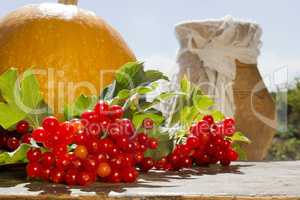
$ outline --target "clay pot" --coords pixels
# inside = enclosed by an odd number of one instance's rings
[[[252,143],[248,145],[243,145],[247,155],[248,160],[262,160],[265,156],[275,133],[276,123],[275,105],[263,82],[257,67],[257,60],[261,43],[260,39],[262,31],[260,27],[255,23],[240,21],[229,17],[219,20],[210,20],[186,22],[180,24],[176,26],[176,35],[181,47],[178,52],[179,78],[186,76],[194,83],[201,87],[204,93],[211,95],[214,99],[216,104],[214,108],[222,111],[228,116],[235,116],[237,123],[237,130],[241,131],[251,139]]]

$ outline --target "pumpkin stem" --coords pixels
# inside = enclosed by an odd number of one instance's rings
[[[78,4],[78,0],[58,0],[58,2],[63,4],[70,5],[77,5]]]

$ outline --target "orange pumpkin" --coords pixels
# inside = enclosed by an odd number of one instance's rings
[[[34,68],[40,83],[42,93],[48,104],[54,109],[56,114],[60,113],[64,104],[72,102],[75,98],[81,94],[99,94],[99,91],[113,80],[113,73],[122,65],[130,61],[135,61],[135,57],[118,32],[103,20],[95,15],[93,12],[81,9],[76,6],[77,0],[59,0],[59,3],[44,3],[24,6],[9,14],[0,21],[0,73],[2,73],[11,67],[16,67],[21,72],[29,68]]]

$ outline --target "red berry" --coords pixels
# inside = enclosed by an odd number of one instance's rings
[[[141,170],[146,172],[153,168],[154,167],[154,163],[153,159],[149,157],[145,157],[140,164],[140,166]]]
[[[109,177],[108,175],[108,181],[112,183],[117,183],[121,182],[121,176],[120,172],[116,170],[112,170],[111,174],[110,175]]]
[[[55,147],[52,151],[52,152],[55,156],[59,156],[63,155],[67,153],[67,149],[68,150],[66,145],[57,145],[59,146],[55,146]]]
[[[224,132],[224,128],[223,123],[216,123],[211,125],[211,130],[210,128],[211,133],[215,135],[221,137],[225,137],[223,136]]]
[[[193,163],[191,158],[190,157],[186,157],[184,158],[183,158],[181,166],[185,167],[186,168],[190,168],[192,166],[192,162]]]
[[[40,176],[41,174],[41,170],[42,168],[40,164],[36,162],[31,163],[27,164],[26,169],[27,174],[29,177],[36,178]]]
[[[22,137],[22,143],[30,144],[32,137],[31,135],[27,133],[28,134],[24,134]]]
[[[42,123],[42,127],[48,132],[53,132],[57,130],[59,126],[59,123],[57,119],[53,116],[49,116],[49,117],[44,118]]]
[[[222,147],[223,149],[227,149],[231,146],[231,142],[227,140],[223,140]]]
[[[63,154],[59,155],[56,159],[56,167],[59,169],[66,170],[69,166],[71,162],[69,156],[66,154]]]
[[[96,136],[98,137],[102,135],[101,125],[97,123],[91,123],[87,128],[87,132],[92,136]]]
[[[93,154],[95,154],[99,153],[100,149],[99,147],[99,143],[97,139],[98,138],[94,138],[90,140],[89,139],[88,146],[88,151]]]
[[[181,145],[177,145],[174,151],[174,155],[175,154],[179,155],[180,158],[187,156],[191,153],[191,148],[186,144],[179,144]]]
[[[219,161],[217,157],[215,156],[210,156],[209,161],[210,164],[215,164]]]
[[[210,155],[215,155],[217,151],[217,148],[215,144],[211,143],[206,147],[206,152]]]
[[[225,128],[227,127],[231,127],[235,125],[235,120],[232,118],[228,117],[224,119],[223,123]]]
[[[156,149],[158,147],[158,143],[156,139],[152,138],[149,138],[148,143],[149,148],[152,149]]]
[[[105,162],[109,159],[107,154],[106,154],[101,153],[97,155],[97,162],[100,163]]]
[[[94,182],[95,176],[93,173],[89,172],[82,172],[78,173],[77,179],[77,183],[81,186],[86,186]]]
[[[83,129],[83,125],[80,119],[73,119],[69,122],[72,124],[74,133],[78,133],[79,131]]]
[[[228,136],[229,137],[233,136],[235,132],[235,127],[233,126],[231,127],[224,127],[224,135]]]
[[[145,152],[147,150],[147,146],[145,144],[141,144],[140,147],[140,151]]]
[[[55,158],[53,154],[49,152],[46,152],[42,154],[41,159],[41,164],[44,166],[50,167],[51,166],[54,164]]]
[[[191,135],[198,136],[198,129],[197,124],[193,124],[190,128],[189,130]]]
[[[126,166],[126,165],[123,154],[120,154],[118,155],[114,158],[111,160],[111,164],[113,168],[121,169],[122,167]]]
[[[109,154],[111,155],[109,156],[115,157],[121,153],[121,150],[119,148],[115,147],[113,147]]]
[[[227,152],[227,157],[230,161],[234,161],[238,160],[238,153],[235,151],[231,149]]]
[[[19,147],[20,143],[18,139],[16,137],[12,137],[7,140],[7,145],[10,150],[15,150]]]
[[[75,158],[71,160],[71,164],[70,168],[74,168],[78,170],[84,169],[83,168],[83,161],[80,159],[76,157]]]
[[[216,157],[218,160],[223,160],[225,157],[226,156],[224,151],[220,150],[218,152],[217,150]]]
[[[187,139],[186,145],[187,144],[190,148],[194,149],[192,148],[196,148],[199,147],[200,143],[198,138],[194,136],[189,136]]]
[[[163,169],[165,164],[168,162],[166,157],[164,157],[162,158],[156,162],[155,163],[155,168],[158,169]]]
[[[0,146],[5,148],[6,146],[7,148],[7,144],[8,136],[5,134],[0,134]]]
[[[114,140],[119,139],[117,138],[123,135],[123,128],[120,123],[116,122],[112,122],[114,123],[109,123],[107,127],[107,132],[110,138],[112,138]]]
[[[82,133],[78,134],[76,134],[74,140],[74,142],[78,145],[83,145],[87,143],[88,139],[86,135]]]
[[[139,151],[141,147],[139,141],[135,139],[135,141],[134,139],[132,143],[135,151]]]
[[[148,118],[146,118],[145,120],[144,118],[143,124],[143,128],[148,129],[153,129],[154,125],[154,121],[152,119]]]
[[[225,160],[221,160],[220,163],[221,165],[225,166],[229,166],[231,162],[230,160],[226,159]]]
[[[18,122],[16,126],[16,128],[17,132],[23,134],[27,133],[29,128],[29,124],[28,122],[23,120],[23,121]]]
[[[74,133],[74,128],[72,123],[68,121],[61,123],[60,126],[60,130],[63,136],[67,136],[75,134]]]
[[[138,152],[135,152],[134,157],[134,159],[136,163],[140,163],[144,158],[144,153],[140,151],[136,151]]]
[[[44,128],[41,127],[36,129],[32,132],[32,138],[37,142],[43,142],[47,140],[46,136],[47,137],[45,130],[44,129]]]
[[[109,109],[109,104],[102,100],[101,100],[95,105],[94,110],[95,112],[99,117],[102,122],[108,113]]]
[[[95,172],[97,170],[98,164],[96,157],[91,156],[87,156],[89,157],[83,161],[83,165],[86,171],[93,172]]]
[[[27,153],[27,158],[29,162],[38,162],[40,159],[42,155],[41,151],[39,150],[41,149],[30,149]]]
[[[42,166],[41,171],[40,177],[44,180],[48,181],[50,178],[51,168],[46,166]]]
[[[133,124],[131,120],[124,118],[120,120],[119,121],[119,122],[122,128],[122,132],[124,136],[125,135],[129,137],[130,137],[135,133],[135,129]]]
[[[108,177],[111,173],[112,170],[110,166],[107,162],[103,162],[99,164],[97,169],[97,173],[99,177],[103,178]]]
[[[125,153],[123,156],[124,161],[126,166],[131,166],[135,164],[135,161],[133,155],[130,153]]]
[[[64,170],[60,169],[52,169],[50,173],[50,180],[54,183],[62,183],[64,179]]]
[[[124,136],[122,136],[118,138],[117,141],[117,146],[124,150],[126,150],[128,146],[129,142],[129,141],[128,137]]]
[[[138,172],[133,168],[127,168],[123,170],[122,169],[121,175],[123,182],[130,183],[135,182],[138,175]]]
[[[208,122],[203,120],[200,120],[197,124],[197,128],[198,134],[204,133],[208,133],[210,130],[210,126]]]
[[[74,169],[69,169],[71,170],[68,170],[65,176],[65,181],[69,186],[76,185],[77,181],[78,171]]]
[[[112,149],[114,148],[114,144],[113,144],[112,140],[111,140],[107,138],[105,139],[103,139],[99,141],[99,147],[101,150],[102,151],[105,153],[111,153]]]
[[[118,105],[112,105],[110,108],[110,113],[109,111],[110,115],[110,118],[114,119],[118,119],[122,117],[124,113],[124,111],[122,107]]]
[[[82,123],[85,127],[86,126],[92,123],[96,123],[98,122],[98,118],[97,114],[93,111],[85,111],[87,112],[83,112],[81,115]]]
[[[138,141],[142,144],[146,144],[148,141],[148,137],[145,133],[142,133],[138,134]]]
[[[165,163],[163,167],[163,170],[168,171],[173,170],[173,167],[171,163]]]
[[[205,121],[210,125],[212,125],[214,122],[214,120],[212,116],[211,115],[207,115],[203,117],[204,122]]]
[[[211,134],[209,133],[202,133],[198,135],[199,142],[200,144],[198,145],[203,147],[209,143],[211,139]]]
[[[216,146],[218,147],[222,147],[223,143],[223,139],[219,138],[218,138],[213,141]]]
[[[176,154],[172,153],[174,154],[171,154],[169,158],[169,162],[171,163],[173,167],[177,168],[180,164],[180,157]]]

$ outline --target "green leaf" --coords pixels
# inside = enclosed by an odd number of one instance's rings
[[[238,143],[234,143],[233,145],[233,149],[237,152],[239,156],[239,160],[243,160],[243,161],[247,160],[247,156],[246,153],[241,147]]]
[[[147,70],[145,73],[146,78],[148,82],[153,82],[157,80],[164,80],[169,81],[169,78],[162,73],[162,72],[155,70]]]
[[[19,109],[16,105],[12,104],[0,103],[0,125],[5,129],[7,129],[11,127],[26,117],[26,113],[23,112],[19,110]]]
[[[228,137],[231,141],[236,142],[241,142],[248,143],[248,144],[252,142],[241,132],[235,132],[236,133],[232,136],[230,137]]]
[[[117,96],[119,99],[126,99],[130,97],[130,90],[126,89],[124,89],[120,91],[119,92]]]
[[[95,96],[90,96],[80,95],[75,101],[73,104],[65,106],[64,113],[65,118],[67,119],[71,119],[71,118],[80,116],[83,112],[87,110],[91,110],[93,108],[97,101],[97,97]]]
[[[135,113],[133,116],[133,120],[132,118],[133,123],[137,129],[141,127],[144,120],[148,118],[152,119],[154,122],[156,126],[158,126],[164,121],[164,117],[158,114],[152,113]]]
[[[215,110],[214,111],[213,110],[211,114],[215,121],[222,121],[225,117],[223,113],[219,111]]]
[[[21,97],[19,87],[18,88],[19,85],[17,81],[17,73],[16,69],[10,69],[0,76],[0,87],[1,95],[4,101],[0,103],[0,124],[3,128],[7,129],[10,127],[14,125],[19,121],[25,118],[26,114],[26,113],[19,109],[19,107],[16,103],[16,97],[17,95],[20,99]]]
[[[175,96],[179,95],[183,95],[185,94],[180,92],[176,92],[170,91],[172,92],[163,92],[158,95],[155,99],[157,99],[161,101],[169,100],[170,99]]]
[[[23,73],[23,78],[19,81],[16,69],[10,69],[4,73],[0,77],[0,87],[1,95],[3,102],[0,103],[0,124],[5,130],[11,127],[21,120],[27,119],[32,126],[35,127],[39,125],[39,117],[48,109],[40,109],[43,101],[39,88],[38,82],[30,69]]]
[[[213,100],[209,97],[205,95],[200,95],[196,94],[198,95],[193,95],[193,102],[194,106],[198,111],[199,112],[207,110],[212,106],[214,105],[214,104]]]
[[[154,90],[150,87],[144,86],[140,86],[136,88],[136,92],[141,95],[144,95],[153,91]]]
[[[187,78],[188,77],[184,76],[180,83],[180,87],[181,91],[187,94],[191,92],[191,84]]]
[[[22,144],[13,152],[7,153],[9,152],[4,152],[0,153],[0,165],[16,163],[22,163],[27,162],[26,155],[31,146],[28,144]]]
[[[15,92],[18,92],[19,90],[17,80],[17,70],[13,68],[11,68],[0,76],[0,84],[1,96],[8,102],[14,102],[15,98]]]
[[[139,75],[142,75],[143,71],[143,63],[139,62],[130,62],[120,67],[122,68],[118,71],[117,72],[115,78],[116,76],[116,81],[122,88],[120,89],[131,89],[135,87],[136,87],[135,82]]]
[[[43,99],[40,92],[39,88],[39,84],[37,80],[33,74],[31,70],[26,70],[23,75],[23,79],[21,85],[21,90],[22,98],[21,98],[24,105],[28,107],[30,109],[34,109],[40,104]]]

